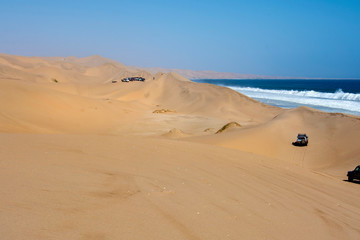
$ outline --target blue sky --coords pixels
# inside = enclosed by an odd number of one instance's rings
[[[283,1],[276,0],[268,1],[255,0],[251,1],[232,1],[228,0],[166,1],[159,0],[151,1],[114,1],[110,0],[96,1],[22,1],[16,0],[8,1],[0,0],[0,53],[30,56],[72,56],[83,57],[97,54],[117,60],[127,65],[221,71],[277,76],[347,78],[360,78],[360,0],[295,1],[291,0]]]

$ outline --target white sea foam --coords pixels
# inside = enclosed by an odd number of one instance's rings
[[[229,87],[248,96],[252,98],[284,102],[293,103],[300,105],[305,105],[312,106],[315,108],[321,109],[321,107],[340,110],[346,110],[343,112],[349,112],[353,114],[360,115],[360,94],[350,93],[344,92],[340,89],[333,93],[326,93],[314,91],[281,90],[271,90],[258,88],[242,87]]]

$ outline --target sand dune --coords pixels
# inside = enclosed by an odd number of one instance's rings
[[[360,239],[360,195],[358,183],[345,182],[346,172],[359,164],[360,117],[326,113],[309,108],[282,109],[265,105],[232,90],[212,85],[195,83],[175,73],[149,73],[142,69],[130,68],[118,62],[98,56],[57,58],[24,57],[0,54],[0,229],[1,239],[100,239],[334,239]],[[298,133],[306,133],[310,138],[308,147],[296,147],[292,145]],[[141,76],[146,78],[145,82],[121,82],[122,77]]]
[[[220,123],[216,127],[230,121],[239,121],[242,125],[255,124],[270,119],[280,110],[276,108],[267,106],[229,89],[205,84],[196,84],[174,73],[153,75],[141,70],[134,72],[122,65],[112,62],[104,63],[101,57],[96,65],[97,56],[81,60],[74,58],[34,58],[5,55],[0,55],[1,59],[7,64],[0,64],[1,69],[11,69],[21,73],[14,79],[11,71],[2,71],[0,76],[3,94],[2,98],[4,105],[2,113],[4,121],[0,123],[3,132],[11,132],[15,129],[26,129],[27,132],[73,132],[77,133],[89,131],[98,133],[103,130],[105,133],[121,131],[122,120],[126,122],[127,115],[120,117],[119,110],[138,112],[142,112],[145,119],[138,117],[139,122],[145,121],[150,125],[155,124],[154,128],[157,128],[158,121],[148,123],[148,113],[160,108],[171,109],[180,114],[190,114],[189,123],[195,118],[201,119],[212,118],[210,123],[203,122],[203,129],[184,129],[201,133],[206,128],[212,127],[213,119]],[[130,76],[142,76],[146,78],[146,82],[121,83],[121,78]],[[11,129],[6,119],[14,119]],[[169,124],[169,130],[179,126]],[[64,68],[64,63],[69,64]],[[137,128],[136,124],[131,128]],[[142,132],[141,128],[136,132]],[[11,91],[6,90],[10,87]]]
[[[195,70],[175,69],[171,69],[155,67],[146,67],[145,70],[152,73],[162,72],[167,73],[173,72],[181,75],[187,78],[192,79],[288,79],[292,77],[267,76],[261,75],[247,74],[243,74],[231,72],[219,72],[211,71]],[[138,67],[131,67],[135,69],[140,68]]]
[[[345,170],[351,168],[359,163],[360,149],[356,140],[360,135],[360,119],[342,114],[331,114],[304,107],[285,111],[266,123],[244,129],[238,129],[231,132],[196,140],[225,147],[254,153],[293,163],[302,167],[317,169],[336,168],[340,171],[333,171],[333,173],[343,179]],[[309,137],[309,143],[308,147],[295,147],[291,143],[296,140],[297,133],[306,133]]]
[[[38,135],[10,135],[0,134],[2,156],[0,172],[1,192],[0,204],[1,208],[0,222],[2,239],[53,239],[314,239],[357,239],[359,235],[359,203],[360,197],[357,184],[352,184],[310,172],[302,168],[285,164],[274,164],[273,159],[253,154],[201,144],[159,139],[112,136]]]

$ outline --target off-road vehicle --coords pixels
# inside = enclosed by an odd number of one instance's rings
[[[305,134],[301,134],[299,133],[297,137],[297,140],[291,144],[295,145],[293,146],[307,146],[308,144],[308,136]]]
[[[348,177],[348,181],[352,182],[355,179],[360,180],[360,165],[358,166],[352,171],[348,171],[347,175]]]

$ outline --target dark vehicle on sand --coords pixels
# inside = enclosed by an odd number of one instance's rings
[[[347,175],[348,177],[348,181],[352,182],[355,179],[360,180],[360,165],[358,166],[352,171],[348,171]]]
[[[141,82],[145,81],[145,78],[141,77],[127,77],[129,78],[124,78],[120,81],[124,82],[137,81],[143,81]]]
[[[293,146],[307,146],[308,144],[308,136],[305,134],[301,134],[299,133],[297,137],[297,140],[291,144],[295,145]]]

